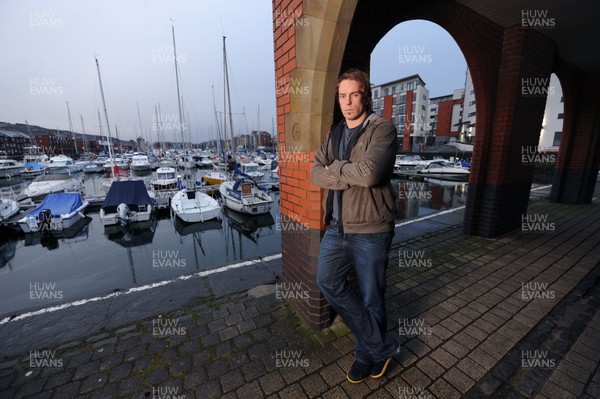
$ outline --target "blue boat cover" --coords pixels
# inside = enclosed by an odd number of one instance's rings
[[[43,165],[39,163],[32,162],[28,162],[22,166],[26,169],[29,167],[33,168],[31,169],[34,170],[40,170],[44,168],[44,165]]]
[[[111,213],[114,211],[119,204],[124,203],[131,208],[141,205],[153,205],[153,200],[149,195],[144,183],[142,180],[126,180],[124,181],[114,181],[111,185],[108,193],[102,205],[102,209]]]
[[[79,193],[54,193],[52,194],[48,194],[44,199],[29,215],[38,217],[37,216],[41,210],[46,209],[51,210],[52,217],[56,217],[73,212],[83,204],[83,201]]]

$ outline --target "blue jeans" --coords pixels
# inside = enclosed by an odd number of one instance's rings
[[[355,359],[366,364],[382,361],[398,353],[399,344],[387,333],[387,323],[385,311],[386,270],[388,262],[388,254],[394,232],[371,234],[339,234],[337,224],[328,228],[321,242],[317,275],[318,286],[328,302],[342,318],[355,335]],[[346,278],[353,266],[360,289],[360,294],[356,293]]]

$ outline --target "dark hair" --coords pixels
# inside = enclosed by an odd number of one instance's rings
[[[369,77],[369,75],[363,71],[355,68],[351,68],[346,71],[339,76],[336,86],[336,96],[339,92],[339,87],[340,83],[344,80],[353,80],[359,83],[362,93],[362,97],[363,103],[367,111],[371,111],[372,96],[371,87]]]

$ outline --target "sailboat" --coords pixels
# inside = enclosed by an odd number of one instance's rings
[[[230,95],[227,64],[226,47],[226,37],[223,35],[224,79],[224,106],[223,129],[223,137],[221,138],[219,127],[219,122],[214,97],[214,86],[213,89],[213,104],[217,128],[221,144],[221,152],[223,159],[222,158],[223,165],[226,165],[225,152],[225,148],[227,145],[227,104],[229,104],[229,116],[231,133],[233,132]],[[226,181],[231,180],[230,177],[223,167],[219,165],[215,165],[212,170],[204,175],[201,179],[204,184],[211,185],[219,185]]]

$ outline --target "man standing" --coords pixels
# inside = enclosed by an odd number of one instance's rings
[[[395,195],[391,183],[397,145],[397,133],[392,123],[373,113],[369,75],[356,69],[350,69],[339,77],[337,87],[338,102],[345,120],[330,131],[316,155],[311,172],[312,183],[325,189],[323,204],[327,229],[321,242],[317,276],[317,283],[328,302],[342,318],[355,335],[355,361],[346,377],[352,383],[359,383],[369,376],[376,378],[383,376],[392,358],[399,350],[398,344],[387,332],[385,305],[386,273],[388,254],[394,232],[394,220],[397,215]],[[353,266],[361,294],[356,292],[346,279]]]

